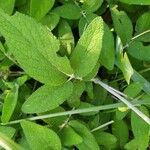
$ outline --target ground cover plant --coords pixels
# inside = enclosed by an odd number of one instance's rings
[[[149,116],[150,110],[150,39],[150,0],[0,0],[0,145],[0,149],[13,150],[108,150],[144,150],[149,149],[150,137],[150,120]]]

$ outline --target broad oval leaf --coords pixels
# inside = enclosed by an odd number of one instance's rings
[[[22,111],[25,113],[40,113],[48,111],[56,108],[60,105],[68,98],[69,98],[72,93],[73,89],[73,86],[71,82],[66,82],[65,84],[58,86],[53,86],[45,85],[41,87],[32,94],[25,102],[22,107]]]
[[[136,41],[132,43],[131,43],[128,48],[129,49],[127,49],[129,54],[133,56],[135,58],[139,60],[141,60],[150,61],[150,46],[145,46],[141,43],[143,42]]]
[[[42,19],[48,12],[53,6],[55,2],[55,0],[31,0],[30,3],[30,16],[31,16],[37,19],[38,20]]]
[[[57,7],[53,10],[53,11],[63,18],[73,20],[79,19],[81,16],[81,11],[79,7],[74,4],[70,3],[68,3],[61,6]]]
[[[26,138],[29,145],[32,150],[61,150],[61,142],[57,134],[52,130],[48,128],[37,124],[29,121],[22,121],[21,124],[22,129],[23,127],[23,131],[24,133]]]
[[[100,149],[97,143],[95,138],[88,128],[83,124],[78,121],[74,120],[72,121],[70,121],[69,124],[83,139],[83,142],[80,144],[76,145],[79,150],[86,150],[84,149],[91,150],[100,150]]]
[[[46,27],[45,27],[40,24],[39,24],[33,19],[29,17],[22,14],[18,13],[12,17],[10,17],[1,11],[0,12],[0,31],[5,38],[6,38],[7,44],[10,50],[13,54],[19,63],[22,68],[32,77],[41,82],[55,85],[63,83],[66,79],[67,77],[63,74],[70,74],[74,73],[70,66],[69,60],[65,57],[65,58],[57,56],[57,52],[59,49],[59,41],[53,36],[51,32],[46,29]]]
[[[75,71],[75,76],[80,77],[84,77],[90,73],[94,68],[98,61],[100,54],[102,46],[102,41],[104,29],[103,26],[103,22],[102,18],[98,17],[96,17],[88,26],[80,38],[71,56],[71,64],[73,68]]]

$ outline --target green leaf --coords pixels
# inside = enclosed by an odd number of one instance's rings
[[[150,1],[148,0],[118,0],[121,2],[129,4],[140,5],[150,5]]]
[[[5,38],[6,38],[7,44],[13,54],[19,63],[22,68],[32,77],[41,82],[49,84],[57,85],[62,83],[66,80],[66,76],[63,74],[70,74],[74,73],[70,66],[69,61],[66,57],[58,57],[57,53],[56,53],[59,49],[59,42],[46,28],[40,24],[39,24],[31,18],[22,14],[18,13],[12,17],[10,17],[2,12],[1,10],[0,13],[0,31]],[[26,60],[31,60],[29,61]]]
[[[3,134],[1,132],[0,135],[0,147],[1,147],[7,150],[25,150],[22,148],[17,144],[9,138]]]
[[[30,16],[31,16],[37,19],[38,20],[42,19],[48,12],[53,6],[55,2],[55,0],[41,0],[43,1],[39,0],[31,0],[30,3]]]
[[[39,21],[42,23],[42,24],[47,26],[50,30],[52,30],[56,27],[59,22],[60,18],[56,13],[50,13],[48,14]]]
[[[4,10],[6,13],[11,14],[12,14],[14,8],[15,0],[0,0],[0,8]]]
[[[72,127],[68,126],[66,126],[66,127],[62,129],[59,135],[62,142],[62,145],[67,146],[71,146],[81,144],[83,141],[82,137],[75,132]]]
[[[113,21],[115,30],[119,37],[120,37],[123,44],[124,45],[130,41],[132,37],[133,29],[132,23],[130,19],[127,15],[126,12],[122,11],[118,11],[114,6],[111,10],[112,19]]]
[[[124,149],[125,148],[127,150],[137,150],[138,148],[137,141],[134,139],[130,141],[125,145]]]
[[[80,18],[81,16],[81,12],[79,7],[74,4],[70,3],[68,3],[61,6],[57,7],[53,10],[53,11],[59,15],[61,17],[66,19],[75,20]]]
[[[16,131],[14,128],[5,126],[0,126],[0,133],[1,133],[5,135],[10,138],[12,138],[14,135]]]
[[[124,91],[125,94],[129,97],[133,98],[139,94],[140,93],[142,89],[142,85],[138,82],[133,82],[135,83],[130,84]]]
[[[102,145],[108,148],[109,149],[113,148],[117,141],[117,138],[112,134],[105,132],[95,131],[97,132],[93,132],[94,135],[96,139],[98,144],[101,145]]]
[[[80,77],[84,77],[90,73],[94,68],[98,61],[100,54],[102,46],[103,28],[103,22],[102,18],[98,17],[97,17],[90,23],[82,35],[77,44],[77,45],[74,50],[71,56],[71,62],[72,66],[75,71],[75,76]]]
[[[125,121],[122,120],[118,121],[120,120],[116,120],[112,125],[112,131],[113,135],[117,137],[119,146],[121,147],[119,148],[123,148],[124,146],[128,141],[129,136],[129,132],[128,127]]]
[[[115,57],[114,44],[114,39],[112,34],[108,26],[106,26],[108,25],[104,23],[104,32],[102,44],[102,48],[100,56],[100,60],[99,58],[101,64],[109,70],[112,70],[114,66]]]
[[[131,112],[131,121],[132,131],[133,133],[137,144],[138,150],[143,150],[147,148],[149,144],[149,136],[150,126],[144,121],[139,116],[133,112]],[[149,113],[147,108],[143,106],[141,106],[140,109],[142,111],[148,116],[149,116]]]
[[[37,124],[32,122],[27,121],[23,121],[21,122],[21,126],[23,129],[24,133],[29,145],[32,150],[55,150],[53,149],[57,150],[61,150],[61,143],[59,138],[57,134],[52,130],[48,128]]]
[[[18,97],[18,91],[19,87],[16,83],[13,88],[10,90],[8,92],[4,100],[4,102],[2,112],[1,121],[4,123],[8,122],[10,120],[13,113],[15,109],[17,103]]]
[[[139,60],[141,60],[150,61],[150,50],[149,52],[150,46],[145,46],[141,43],[143,42],[136,41],[132,43],[131,43],[128,48],[129,49],[127,49],[129,54],[135,58]]]
[[[150,12],[145,12],[147,13],[143,13],[138,19],[136,23],[135,29],[136,31],[136,35],[148,30],[150,30],[150,18],[149,20],[150,16]],[[138,38],[138,40],[140,40],[144,42],[150,42],[150,33],[148,33]]]
[[[91,149],[96,150],[100,150],[100,149],[96,141],[96,140],[93,135],[87,127],[83,124],[75,120],[71,121],[70,120],[69,125],[83,138],[83,142],[80,144],[76,145],[76,146],[79,150],[83,150],[87,149],[88,150],[93,150]]]
[[[71,82],[66,82],[65,84],[58,86],[53,86],[45,85],[41,87],[32,94],[25,102],[22,107],[22,111],[25,113],[40,113],[48,111],[56,108],[60,105],[67,99],[69,98],[72,93],[73,89],[73,86]]]
[[[103,0],[85,0],[83,3],[82,7],[85,11],[89,13],[90,12],[94,12],[98,10],[102,4],[103,2]]]
[[[117,49],[116,47],[117,51],[117,62],[116,62],[118,66],[123,73],[125,79],[128,84],[130,83],[130,80],[134,72],[134,71],[131,64],[126,52],[124,53],[123,54],[122,47],[123,47],[119,37],[117,39]]]

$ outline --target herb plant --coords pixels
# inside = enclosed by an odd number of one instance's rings
[[[145,150],[149,148],[150,138],[150,120],[149,116],[150,110],[150,27],[150,0],[0,0],[0,145],[1,149],[12,150],[83,150],[117,150],[121,149],[130,150]]]

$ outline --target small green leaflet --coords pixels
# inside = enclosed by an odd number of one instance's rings
[[[73,84],[71,82],[67,82],[64,84],[59,86],[55,86],[45,85],[41,87],[32,94],[25,102],[22,107],[22,111],[25,113],[40,113],[48,111],[56,108],[60,105],[67,99],[71,96],[73,89]]]
[[[41,82],[49,84],[56,85],[63,83],[66,79],[67,77],[63,74],[72,74],[73,72],[68,59],[65,57],[58,57],[56,52],[59,50],[59,41],[53,36],[51,32],[46,29],[46,28],[29,17],[19,13],[17,13],[12,17],[10,17],[1,11],[0,12],[0,31],[5,38],[6,38],[7,44],[13,54],[19,63],[22,68],[32,77]],[[31,61],[26,61],[29,60]]]
[[[53,11],[59,15],[61,17],[66,19],[75,20],[80,18],[81,16],[81,11],[79,7],[72,3],[68,3],[61,6],[57,7],[56,7]]]
[[[0,133],[1,133],[5,135],[10,138],[12,138],[14,135],[16,131],[15,128],[10,127],[6,126],[0,126]]]
[[[30,0],[30,9],[29,13],[30,11],[30,16],[31,16],[37,19],[38,20],[42,19],[48,12],[53,6],[55,2],[55,0]]]
[[[90,12],[94,12],[99,9],[103,2],[103,0],[85,0],[83,3],[82,7],[83,9],[84,10],[89,13]]]
[[[17,103],[18,97],[18,93],[19,85],[15,84],[13,88],[7,92],[9,93],[6,94],[6,98],[5,96],[2,112],[1,121],[4,123],[8,122],[10,119],[15,109]]]
[[[98,17],[96,17],[88,26],[82,35],[77,44],[71,56],[71,64],[73,68],[75,71],[75,76],[80,77],[84,77],[90,73],[94,68],[98,61],[100,54],[102,46],[102,39],[104,30],[103,26],[103,22],[102,18]]]
[[[86,150],[84,149],[91,150],[100,150],[100,149],[96,141],[96,140],[93,135],[87,127],[83,124],[78,121],[74,120],[73,120],[69,122],[69,125],[83,138],[83,142],[80,144],[76,145],[76,147],[80,150]]]
[[[138,19],[136,22],[135,31],[136,29],[136,35],[139,34],[140,34],[148,30],[150,30],[150,11],[143,13]],[[141,36],[141,37],[138,38],[138,40],[145,42],[150,42],[150,32],[146,34]]]
[[[38,124],[27,121],[22,121],[21,123],[21,127],[22,127],[26,138],[29,145],[32,150],[61,150],[61,142],[57,134],[52,130],[46,127],[39,125]]]
[[[83,142],[83,138],[78,134],[76,133],[72,127],[68,126],[67,126],[61,130],[59,135],[62,141],[62,144],[65,146],[71,146],[81,144]]]
[[[12,14],[14,8],[15,2],[15,0],[0,0],[0,8],[4,10],[6,13],[11,14]]]
[[[115,120],[115,121],[112,125],[112,131],[113,135],[117,137],[118,141],[119,147],[123,148],[126,143],[128,142],[129,134],[129,130],[127,125],[125,121],[121,120]]]
[[[143,150],[147,148],[149,144],[149,136],[150,126],[141,119],[138,115],[133,112],[131,112],[131,123],[132,129],[136,142],[138,146],[138,150]],[[141,106],[140,109],[142,111],[148,116],[149,116],[149,112],[147,108],[143,106]]]
[[[129,4],[140,5],[150,5],[150,1],[148,0],[118,0],[121,2]]]
[[[115,30],[118,35],[121,39],[121,40],[124,45],[126,44],[130,41],[132,37],[133,29],[132,23],[130,19],[126,13],[127,12],[122,11],[118,11],[114,6],[111,10],[111,14],[113,21]]]
[[[149,46],[144,46],[142,42],[136,41],[132,43],[131,43],[128,48],[129,49],[127,49],[129,54],[135,58],[139,60],[141,60],[150,61],[150,46],[148,45]]]
[[[95,137],[98,144],[101,145],[105,146],[106,148],[111,149],[114,147],[115,147],[115,146],[117,142],[117,138],[112,134],[105,132],[95,131],[97,132],[93,132],[94,136]]]

